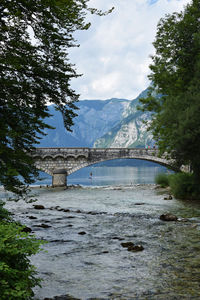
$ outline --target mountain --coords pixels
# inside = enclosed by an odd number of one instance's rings
[[[123,118],[119,121],[117,125],[113,126],[108,132],[98,139],[97,139],[93,145],[93,147],[97,148],[126,147],[132,148],[133,147],[144,147],[147,145],[153,146],[154,143],[152,137],[151,133],[147,131],[147,125],[144,124],[143,121],[150,121],[152,115],[148,112],[137,111],[137,107],[139,104],[139,98],[146,97],[148,90],[145,90],[135,99],[129,102],[123,113]]]
[[[130,101],[125,99],[117,99],[113,98],[108,100],[84,100],[77,103],[79,109],[77,112],[78,116],[74,118],[74,125],[72,128],[73,132],[68,132],[64,127],[62,115],[61,113],[55,110],[54,106],[49,106],[49,111],[52,116],[44,121],[55,128],[54,130],[46,129],[45,132],[47,135],[42,138],[38,146],[43,147],[92,147],[95,141],[105,134],[118,124],[122,120],[124,116],[124,112],[129,105]]]
[[[139,98],[147,96],[147,90],[145,90],[135,99],[131,101],[124,99],[118,99],[114,98],[107,100],[84,100],[77,103],[79,110],[77,111],[78,116],[74,118],[74,125],[72,128],[73,132],[68,132],[64,127],[63,119],[61,113],[55,110],[54,106],[49,106],[49,111],[52,116],[44,121],[55,128],[54,130],[47,129],[45,130],[46,136],[42,137],[39,147],[93,147],[97,148],[120,147],[143,147],[147,145],[153,146],[152,134],[147,131],[147,127],[143,122],[144,120],[148,122],[151,118],[151,114],[147,112],[138,111],[137,107],[139,104]]]

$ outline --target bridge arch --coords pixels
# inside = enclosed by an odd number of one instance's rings
[[[67,174],[70,175],[79,170],[86,167],[101,163],[102,162],[108,161],[115,160],[119,159],[119,158],[115,158],[111,159],[103,159],[91,162],[82,162],[84,163],[77,165],[79,166],[75,166],[69,170],[68,170]],[[129,159],[140,160],[147,161],[151,162],[156,163],[159,165],[161,165],[169,169],[174,169],[168,162],[164,162],[161,160],[150,159],[145,158],[141,158],[137,157],[138,158],[128,158],[128,160]],[[122,159],[127,159],[126,157],[120,157],[121,160]]]
[[[102,162],[117,159],[137,159],[150,161],[155,162],[168,168],[173,168],[173,161],[168,159],[164,156],[160,157],[157,149],[152,149],[126,148],[38,148],[33,152],[31,154],[34,159],[36,167],[41,170],[53,177],[52,184],[55,186],[62,186],[66,185],[66,176],[69,175],[82,168]]]

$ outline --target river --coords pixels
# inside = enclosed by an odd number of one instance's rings
[[[94,167],[81,170],[68,178],[68,184],[81,184],[81,186],[73,187],[68,189],[58,188],[34,187],[32,192],[39,200],[35,203],[25,204],[24,202],[8,203],[7,207],[15,214],[15,218],[30,227],[38,238],[45,239],[48,243],[43,247],[48,252],[42,252],[31,258],[33,264],[37,267],[39,274],[43,279],[42,288],[35,288],[36,299],[68,294],[72,296],[83,300],[90,299],[119,300],[143,299],[148,300],[200,299],[200,202],[196,201],[164,200],[167,195],[166,191],[158,190],[154,183],[154,176],[160,171],[159,167],[140,168],[136,167],[118,167],[103,168]],[[126,242],[130,242],[143,247],[143,251],[131,252],[121,245]],[[159,219],[160,215],[169,212],[179,217],[178,221],[166,222]],[[46,208],[39,210],[34,208],[35,204],[42,204]],[[88,176],[92,171],[92,177]],[[45,183],[49,183],[48,177]]]

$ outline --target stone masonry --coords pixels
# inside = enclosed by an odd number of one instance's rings
[[[33,159],[34,157],[36,167],[40,170],[46,172],[52,176],[52,185],[57,187],[58,186],[67,186],[66,177],[76,171],[84,167],[97,163],[109,160],[117,159],[122,158],[139,159],[146,160],[158,163],[167,167],[171,167],[173,162],[168,160],[164,157],[158,157],[158,150],[154,149],[127,148],[38,148],[32,153]]]

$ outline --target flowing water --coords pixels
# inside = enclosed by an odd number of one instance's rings
[[[79,183],[83,186],[66,189],[60,188],[55,189],[43,187],[34,188],[33,192],[38,198],[37,203],[27,204],[20,202],[6,204],[15,214],[15,218],[30,227],[38,238],[44,239],[48,242],[43,248],[49,252],[42,252],[31,258],[33,264],[37,267],[39,274],[43,279],[42,287],[35,290],[36,299],[67,294],[83,300],[88,299],[121,299],[125,300],[142,299],[172,300],[177,299],[200,299],[200,202],[194,201],[164,200],[166,193],[156,188],[153,183],[155,174],[160,170],[155,168],[103,168],[86,169],[73,176],[69,177],[68,183]],[[145,250],[138,252],[131,252],[121,246],[122,242],[132,242],[136,245],[142,245]],[[160,215],[167,212],[177,215],[179,220],[175,222],[164,222],[159,219]],[[41,204],[46,208],[41,210],[34,209],[34,204]],[[92,169],[92,179],[88,177]]]

